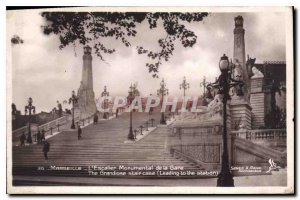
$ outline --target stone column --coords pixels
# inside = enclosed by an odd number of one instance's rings
[[[235,21],[234,36],[234,47],[233,58],[233,62],[235,66],[234,73],[234,79],[243,81],[245,83],[242,89],[244,93],[244,99],[249,102],[249,96],[250,90],[249,92],[250,83],[250,79],[249,72],[246,65],[245,44],[245,30],[243,27],[243,18],[242,16],[238,16],[233,20]]]
[[[234,36],[234,49],[233,56],[235,67],[234,75],[234,79],[244,81],[243,91],[245,96],[237,96],[236,92],[234,92],[230,105],[231,123],[231,129],[236,130],[242,127],[247,129],[251,129],[251,107],[249,103],[249,99],[250,94],[249,93],[250,83],[249,79],[250,75],[245,62],[245,43],[244,38],[245,34],[245,30],[243,27],[243,16],[238,16],[233,20],[235,21]]]
[[[82,75],[82,79],[78,92],[77,96],[78,96],[77,112],[75,112],[76,116],[80,118],[85,118],[95,113],[97,109],[96,108],[95,97],[93,89],[93,83],[92,62],[92,56],[91,47],[85,45],[84,50],[83,60]]]

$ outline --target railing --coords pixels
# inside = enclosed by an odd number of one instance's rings
[[[243,162],[253,162],[252,159],[248,160],[244,158],[245,154],[241,154],[244,156],[237,156],[237,155],[240,150],[244,151],[246,150],[250,155],[255,156],[260,158],[257,161],[261,160],[261,158],[266,159],[262,162],[267,163],[264,161],[266,161],[271,158],[275,161],[279,162],[285,166],[286,166],[286,158],[287,154],[285,151],[281,151],[271,148],[266,145],[256,144],[256,143],[252,141],[248,141],[247,139],[239,137],[235,137],[233,141],[233,148],[235,149],[233,152],[233,163],[237,164],[239,162],[240,164]],[[237,159],[242,158],[242,161],[237,161],[239,160]]]
[[[93,119],[94,115],[95,114],[91,115],[83,119],[81,119],[78,117],[75,119],[74,120],[77,127],[80,125],[80,126],[84,126],[91,123],[92,121],[93,123]]]
[[[54,135],[52,134],[57,131],[57,132],[61,131],[63,126],[67,124],[72,120],[68,118],[71,116],[65,116],[63,117],[62,117],[47,123],[42,125],[38,126],[38,130],[42,131],[43,132],[44,130],[45,137],[50,135]],[[74,121],[78,128],[78,125],[84,126],[84,125],[88,124],[93,121],[93,116],[95,115],[92,115],[80,120],[80,117],[76,117],[75,116]],[[13,136],[13,141],[17,141],[22,133],[28,135],[28,126],[25,126],[12,132]],[[33,132],[35,133],[32,133],[33,142],[37,142],[37,132]]]
[[[233,136],[240,137],[245,139],[254,140],[262,140],[267,139],[274,140],[278,139],[279,140],[286,140],[286,129],[262,129],[258,130],[245,130],[235,131],[231,131],[231,133]]]
[[[201,166],[206,169],[211,169],[215,168],[220,165],[221,157],[221,144],[215,143],[203,143],[201,144],[177,145],[174,145],[170,146],[170,153],[175,157],[179,157],[189,161],[190,162],[197,164],[199,166]]]
[[[42,125],[38,126],[38,129],[41,130],[43,129],[46,130],[54,129],[55,125],[59,130],[59,126],[65,124],[68,120],[68,116],[64,116],[60,118],[59,118]],[[24,126],[24,127],[18,129],[12,132],[12,134],[13,140],[14,140],[18,139],[21,135],[22,133],[27,134],[28,134],[28,126]],[[36,137],[36,133],[35,132],[32,136],[35,138]]]
[[[173,148],[170,149],[170,150],[173,157],[177,157],[177,156],[189,161],[190,162],[191,162],[198,165],[199,166],[205,167],[206,165],[207,164],[196,159],[189,155],[185,154],[178,150]]]
[[[63,117],[58,119],[42,125],[38,127],[38,130],[46,131],[44,132],[45,134],[45,138],[48,135],[53,135],[53,134],[56,130],[57,132],[60,131],[60,127],[61,127],[69,122],[68,117],[70,116],[65,116]],[[35,143],[37,140],[37,133],[34,133],[33,136]]]
[[[221,127],[219,126],[202,126],[200,127],[179,127],[173,128],[172,132],[170,136],[175,136],[173,137],[179,136],[177,137],[186,136],[192,137],[201,136],[206,136],[218,134],[220,133]]]
[[[28,126],[23,126],[25,127],[22,127],[13,131],[12,133],[12,137],[13,139],[18,138],[20,137],[22,133],[27,133],[28,131]]]

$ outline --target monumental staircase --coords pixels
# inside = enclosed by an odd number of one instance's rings
[[[49,160],[45,163],[42,150],[42,145],[18,146],[13,146],[13,175],[63,176],[90,176],[88,172],[89,166],[106,167],[106,166],[115,167],[115,170],[103,170],[106,172],[116,172],[112,175],[104,175],[100,177],[130,177],[134,178],[149,177],[159,178],[162,177],[178,177],[176,173],[162,174],[154,173],[157,171],[156,167],[169,166],[175,167],[178,166],[182,167],[187,171],[200,171],[202,167],[182,157],[174,157],[166,145],[167,138],[169,133],[168,129],[159,127],[154,130],[148,135],[137,142],[127,142],[129,119],[129,113],[124,113],[117,118],[106,120],[100,120],[98,124],[94,125],[90,125],[83,128],[82,139],[78,140],[76,131],[68,130],[48,139],[50,146],[50,151],[48,154]],[[151,175],[126,176],[117,174],[126,171],[123,167],[118,166],[133,167],[138,167],[153,166],[153,169],[138,170],[142,172],[147,171]],[[138,126],[151,118],[155,118],[155,123],[159,122],[160,113],[155,113],[150,116],[145,113],[133,113],[134,128]],[[58,167],[68,167],[81,167],[82,170],[66,170]],[[180,170],[173,169],[171,171],[175,172]]]
[[[51,146],[48,154],[49,160],[45,162],[42,150],[42,145],[17,146],[13,146],[13,175],[18,176],[61,176],[66,177],[70,176],[91,177],[143,178],[203,178],[216,177],[217,174],[208,175],[182,175],[178,176],[177,172],[186,171],[197,174],[197,172],[206,170],[219,172],[220,171],[222,150],[222,128],[220,124],[203,121],[201,124],[185,127],[162,126],[158,125],[160,113],[154,113],[150,116],[146,113],[133,113],[133,128],[135,129],[142,125],[151,118],[155,119],[155,129],[150,133],[138,141],[134,142],[128,142],[127,137],[129,130],[129,113],[123,113],[119,117],[108,120],[100,120],[98,124],[94,125],[89,125],[83,128],[82,139],[78,140],[76,130],[65,130],[55,136],[48,139]],[[231,131],[231,136],[228,142],[231,148],[229,157],[232,165],[237,166],[262,166],[263,174],[266,172],[269,166],[268,160],[271,158],[283,168],[286,166],[286,153],[282,144],[286,136],[284,131],[273,130],[271,131],[249,132]],[[166,165],[169,169],[159,173],[157,167],[162,167]],[[142,174],[129,174],[130,171],[138,171]],[[91,170],[95,166],[103,170]],[[90,174],[91,171],[99,174],[96,176]],[[129,167],[142,167],[137,170]],[[80,170],[76,170],[76,168],[80,167]],[[175,167],[183,167],[183,169]]]

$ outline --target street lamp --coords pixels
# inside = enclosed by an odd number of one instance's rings
[[[107,88],[108,87],[104,86],[104,90],[101,94],[101,97],[105,97],[105,99],[103,103],[104,109],[107,109],[108,107],[108,101],[107,97],[109,96],[109,92],[107,92]],[[109,117],[109,113],[105,111],[103,115],[104,120],[105,119],[108,119]]]
[[[203,80],[200,84],[200,87],[203,87],[204,91],[203,89],[203,100],[202,104],[203,106],[207,106],[208,104],[207,99],[206,101],[205,91],[206,87],[209,83],[206,81],[206,77],[204,75]],[[210,92],[209,90],[208,92]]]
[[[183,99],[185,101],[185,91],[189,88],[189,83],[187,83],[186,78],[184,75],[183,81],[180,85],[180,89],[183,89],[184,94]],[[184,102],[183,102],[184,104],[185,106],[185,102]]]
[[[161,107],[161,109],[163,104],[164,98],[165,97],[163,96],[168,95],[168,89],[166,87],[166,82],[165,84],[164,79],[162,79],[162,83],[161,81],[160,86],[161,86],[159,90],[157,90],[157,94],[158,96],[160,95],[162,96],[162,100]],[[164,115],[164,111],[162,111],[161,117],[160,124],[166,124],[166,121]]]
[[[129,92],[128,92],[129,94],[127,98],[128,100],[129,105],[133,106],[131,104],[133,100],[134,100],[136,95],[138,95],[137,84],[132,84],[134,85],[131,84],[130,88],[129,86]],[[135,138],[134,133],[133,135],[132,124],[132,113],[133,107],[130,111],[130,124],[128,138],[130,140],[134,140]]]
[[[76,97],[75,92],[73,89],[71,98],[69,98],[69,104],[73,103],[72,104],[72,123],[70,128],[73,129],[75,129],[74,117],[74,113],[75,107],[74,109],[74,104],[77,103],[78,99],[78,97]]]
[[[187,83],[186,78],[185,76],[183,79],[183,81],[180,85],[180,89],[183,89],[184,95],[185,98],[185,92],[189,87],[189,83]]]
[[[30,96],[28,100],[28,104],[29,105],[25,106],[25,114],[26,116],[27,112],[29,113],[28,118],[28,130],[27,143],[32,143],[31,129],[30,125],[31,121],[31,117],[32,113],[35,114],[35,106],[32,105],[33,101],[31,97]]]
[[[231,76],[231,72],[228,57],[224,54],[221,58],[219,63],[219,67],[221,72],[221,74],[216,81],[216,82],[206,85],[209,92],[211,88],[217,88],[218,90],[218,94],[222,95],[223,97],[222,101],[223,103],[223,147],[222,162],[221,171],[219,175],[218,174],[217,186],[233,187],[234,186],[234,182],[232,173],[230,172],[229,165],[228,153],[227,140],[227,101],[231,99],[230,98],[229,91],[231,87],[234,87],[239,86],[239,93],[238,91],[236,95],[243,96],[242,87],[245,84],[241,81],[232,79]]]

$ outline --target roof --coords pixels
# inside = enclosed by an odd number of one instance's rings
[[[275,80],[281,82],[285,82],[286,80],[286,65],[285,61],[265,61],[265,62],[258,64],[254,64],[255,67],[264,74],[265,79],[267,83],[271,80]]]

